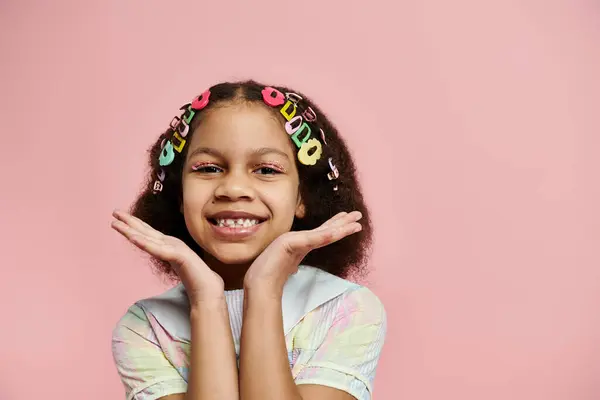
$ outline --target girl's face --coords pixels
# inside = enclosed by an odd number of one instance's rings
[[[233,104],[210,110],[192,136],[182,174],[183,194],[182,210],[188,230],[196,242],[208,253],[205,259],[209,264],[214,261],[224,264],[249,264],[277,237],[290,230],[295,216],[302,217],[304,210],[299,194],[299,180],[292,143],[284,129],[284,125],[266,107],[259,104]]]

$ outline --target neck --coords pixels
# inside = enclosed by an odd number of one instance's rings
[[[224,289],[229,290],[242,289],[245,275],[252,262],[240,264],[227,264],[222,262],[210,255],[205,253],[203,259],[207,265],[223,279],[224,283]]]

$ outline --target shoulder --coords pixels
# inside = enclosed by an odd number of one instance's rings
[[[141,306],[136,303],[127,308],[124,314],[120,316],[115,326],[115,329],[122,327],[134,327],[140,325],[144,325],[148,324],[148,319],[146,314]]]
[[[352,283],[343,292],[315,309],[299,324],[292,341],[292,358],[295,362],[292,370],[296,384],[307,384],[328,386],[342,390],[361,400],[370,399],[377,365],[385,340],[387,327],[385,306],[375,293],[367,287]]]
[[[297,328],[295,335],[306,336],[318,341],[314,336],[324,337],[327,331],[343,332],[370,331],[381,333],[386,331],[386,311],[382,302],[374,292],[365,286],[354,283],[332,275],[326,272],[319,271],[317,280],[322,282],[322,287],[327,288],[337,287],[337,293],[307,312]],[[313,298],[316,291],[314,285],[310,293]]]
[[[384,320],[386,315],[384,305],[377,295],[367,287],[345,279],[336,276],[322,270],[315,271],[316,277],[315,281],[320,281],[324,287],[330,288],[334,287],[338,288],[338,295],[331,297],[326,303],[325,301],[319,309],[328,309],[328,312],[332,312],[348,314],[365,314],[370,316],[374,320]],[[315,270],[315,268],[309,267],[309,269]]]
[[[157,325],[154,313],[154,309],[165,310],[169,313],[185,309],[185,301],[187,298],[178,285],[155,296],[139,300],[130,306],[119,319],[116,324],[113,331],[113,336],[123,335],[129,332],[133,332],[143,336],[149,335]]]
[[[346,307],[351,309],[355,312],[366,312],[373,315],[374,318],[379,319],[385,318],[385,308],[382,302],[376,294],[367,287],[358,285],[356,288],[345,293],[339,300]]]
[[[169,335],[164,331],[151,314],[140,303],[130,306],[114,327],[112,337],[112,351],[114,363],[121,380],[125,388],[126,398],[131,399],[156,399],[177,393],[184,393],[187,389],[187,384],[184,378],[187,372],[185,365],[187,355],[180,346],[174,345]]]
[[[356,285],[355,287],[351,288],[339,296],[331,300],[321,311],[335,315],[335,320],[352,320],[353,323],[361,325],[376,325],[385,324],[386,320],[386,313],[385,308],[382,302],[375,293],[365,286]]]
[[[112,334],[113,342],[122,340],[125,338],[130,338],[133,336],[140,336],[146,338],[152,333],[152,327],[149,318],[142,307],[136,303],[130,306],[122,316],[117,321],[113,328]]]

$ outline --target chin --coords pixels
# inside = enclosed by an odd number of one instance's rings
[[[260,255],[261,249],[256,248],[255,246],[249,246],[246,244],[224,244],[211,249],[210,254],[219,261],[224,264],[236,265],[245,264],[250,264]]]

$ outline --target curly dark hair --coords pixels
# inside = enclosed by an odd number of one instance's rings
[[[362,278],[367,274],[366,263],[371,250],[372,236],[371,220],[356,174],[356,167],[349,150],[337,130],[318,106],[302,93],[283,86],[269,86],[283,93],[297,93],[302,99],[298,104],[299,111],[311,107],[317,116],[316,121],[310,123],[314,132],[324,131],[326,142],[323,146],[323,153],[316,165],[306,166],[296,160],[300,181],[300,194],[306,208],[305,217],[294,220],[291,230],[296,231],[314,229],[339,212],[359,210],[363,216],[361,220],[362,230],[337,242],[310,252],[302,262],[343,278]],[[203,251],[189,233],[180,209],[182,198],[182,170],[187,150],[187,145],[168,167],[160,167],[159,160],[163,140],[169,140],[173,131],[169,127],[149,149],[149,171],[143,190],[130,209],[133,214],[164,234],[179,238],[202,257]],[[235,103],[260,103],[277,114],[283,125],[286,121],[277,108],[268,107],[263,100],[262,90],[268,86],[249,79],[249,81],[220,83],[210,88],[210,100],[207,106],[196,114],[190,125],[189,133],[185,139],[189,141],[206,113],[211,109]],[[167,278],[176,281],[178,277],[170,265],[153,257],[152,262],[157,272]],[[156,194],[153,189],[157,174],[162,168],[166,173],[162,190]],[[326,175],[331,171],[328,161],[330,156],[340,173],[339,179],[331,180]],[[188,103],[180,109],[187,108]]]

